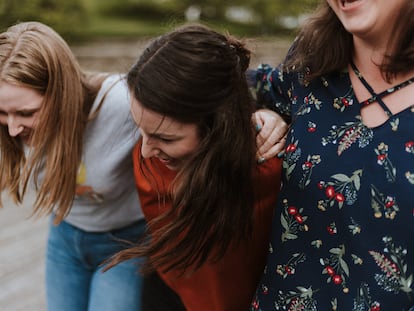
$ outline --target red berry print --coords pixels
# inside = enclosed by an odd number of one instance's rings
[[[300,224],[303,224],[304,221],[302,216],[299,214],[297,214],[294,216],[296,221]]]
[[[386,208],[390,208],[394,205],[394,201],[392,200],[387,202],[386,202],[385,206]]]
[[[311,168],[313,166],[311,162],[310,161],[306,161],[304,164],[305,167],[307,168]]]
[[[313,122],[308,121],[310,122],[308,122],[307,131],[310,133],[314,133],[316,130],[316,124]]]
[[[329,198],[333,198],[335,195],[335,190],[333,186],[328,186],[325,191],[327,197]]]
[[[335,200],[338,202],[344,202],[345,198],[343,194],[341,193],[336,193],[335,196]]]
[[[285,266],[285,269],[286,273],[290,275],[293,274],[292,270],[289,266]]]
[[[298,214],[298,211],[296,207],[294,206],[289,206],[287,211],[289,215],[294,215]]]
[[[335,224],[332,224],[326,227],[326,228],[329,234],[333,235],[337,233],[337,230]]]
[[[338,285],[342,283],[342,277],[339,275],[337,274],[333,276],[332,279],[334,284]]]
[[[326,269],[327,273],[331,276],[332,276],[335,274],[335,270],[330,266],[327,266]]]
[[[286,153],[290,153],[295,151],[296,149],[296,145],[294,144],[289,144],[286,148]]]
[[[384,154],[380,154],[377,156],[377,160],[380,161],[384,161],[386,157],[386,155]]]
[[[380,311],[381,309],[380,304],[377,302],[375,302],[371,305],[370,310],[371,311]]]
[[[406,148],[410,148],[414,146],[414,142],[412,141],[410,141],[406,143],[405,146]]]

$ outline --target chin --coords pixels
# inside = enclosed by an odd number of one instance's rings
[[[166,165],[166,167],[170,170],[174,171],[178,171],[181,167],[182,166],[176,165]]]

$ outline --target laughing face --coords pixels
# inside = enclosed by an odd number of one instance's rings
[[[141,153],[144,158],[156,157],[166,166],[172,170],[179,170],[185,162],[197,149],[200,141],[196,124],[189,124],[181,123],[177,121],[150,110],[146,109],[132,95],[131,106],[131,113],[140,130],[142,141]]]
[[[30,88],[15,85],[4,82],[0,82],[0,125],[7,126],[10,137],[18,137],[26,144],[30,145],[30,138],[37,123],[40,109],[43,102],[43,96],[34,90]]]

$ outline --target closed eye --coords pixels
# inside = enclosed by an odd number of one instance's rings
[[[160,133],[149,133],[151,134],[147,134],[150,139],[157,140],[163,143],[167,144],[175,142],[181,139],[181,138],[174,135],[168,135]],[[144,133],[142,129],[141,128],[142,133]]]
[[[36,110],[32,110],[34,111],[30,110],[31,111],[27,110],[29,111],[18,111],[17,114],[22,117],[30,117],[34,116],[34,114],[38,111]]]
[[[171,143],[175,141],[175,139],[167,138],[158,137],[159,140],[165,143]]]

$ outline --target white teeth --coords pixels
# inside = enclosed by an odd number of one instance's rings
[[[355,2],[357,2],[360,0],[343,0],[341,1],[343,6],[345,7]]]

